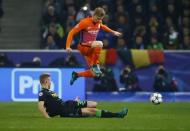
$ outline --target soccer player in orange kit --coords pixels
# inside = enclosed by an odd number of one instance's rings
[[[111,29],[105,25],[102,24],[102,19],[104,18],[105,14],[105,12],[103,8],[99,7],[95,9],[92,17],[88,17],[81,20],[69,33],[67,38],[66,47],[67,52],[72,52],[72,50],[70,47],[73,37],[76,33],[80,32],[80,40],[78,45],[78,49],[85,58],[87,62],[90,69],[82,72],[72,72],[72,77],[70,81],[70,85],[72,85],[77,78],[80,77],[93,77],[97,76],[97,77],[101,76],[102,73],[99,67],[99,56],[103,45],[102,41],[97,41],[96,38],[98,33],[100,29],[102,29],[107,32],[109,32],[116,36],[118,36],[123,35],[119,32],[115,31]]]

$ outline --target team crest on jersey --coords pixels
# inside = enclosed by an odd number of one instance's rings
[[[41,92],[40,91],[39,96],[42,96],[44,94]]]
[[[100,30],[89,30],[88,33],[96,35],[99,31]]]
[[[87,27],[87,31],[88,30],[92,29],[92,27]]]

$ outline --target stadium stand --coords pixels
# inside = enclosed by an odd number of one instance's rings
[[[43,22],[42,27],[48,29],[48,22],[52,24],[53,23],[57,26],[59,25],[59,29],[57,28],[57,32],[59,36],[58,40],[56,35],[54,36],[60,49],[65,47],[64,43],[68,32],[80,19],[91,14],[93,9],[98,6],[102,7],[106,10],[107,14],[103,21],[106,24],[110,27],[123,33],[124,34],[121,38],[116,38],[108,34],[108,35],[101,31],[98,36],[98,39],[103,40],[107,42],[107,46],[104,48],[111,48],[144,49],[170,49],[168,50],[177,49],[189,49],[190,45],[189,34],[190,12],[189,8],[190,4],[189,0],[153,0],[149,1],[145,0],[101,0],[91,1],[57,0],[46,0],[44,6],[43,15]],[[54,12],[54,17],[52,14],[52,18],[47,19],[44,15],[47,14],[49,9]],[[73,41],[72,48],[76,48],[77,38]],[[58,30],[64,31],[64,34],[60,35]],[[42,37],[44,42],[48,38],[47,37]],[[42,48],[44,48],[48,45],[43,45]],[[43,36],[45,31],[42,31]]]

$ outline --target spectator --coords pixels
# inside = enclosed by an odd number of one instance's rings
[[[114,27],[117,31],[122,32],[124,38],[125,38],[130,35],[130,33],[129,29],[130,31],[129,24],[127,21],[127,18],[124,16],[126,15],[118,14],[115,19],[116,19],[117,23],[117,24],[114,25]]]
[[[167,31],[165,35],[166,43],[166,49],[177,49],[179,45],[179,41],[177,40],[179,40],[178,36],[178,32],[175,30],[173,26],[170,27],[168,33]]]
[[[169,17],[166,17],[164,26],[163,27],[164,32],[168,32],[169,28],[173,26],[174,26],[174,24],[171,17],[167,16]]]
[[[76,14],[77,13],[75,8],[74,5],[69,5],[67,8],[68,17],[69,16],[75,18]]]
[[[160,92],[176,91],[178,90],[177,87],[177,83],[175,79],[172,74],[167,71],[161,64],[157,69],[156,71],[154,83],[153,87],[155,91]]]
[[[157,37],[155,36],[154,38],[154,35],[151,39],[151,43],[148,45],[148,49],[154,49],[159,50],[163,50],[164,48],[162,43],[158,41]]]
[[[149,18],[154,17],[158,20],[158,23],[163,24],[163,16],[160,11],[158,5],[159,4],[153,4],[149,6],[150,9],[149,14]]]
[[[182,16],[185,17],[190,17],[190,13],[189,9],[190,5],[189,7],[184,9],[183,12]]]
[[[143,42],[143,37],[139,35],[135,37],[135,40],[133,44],[133,49],[145,49],[145,44]]]
[[[57,45],[52,35],[49,35],[47,38],[46,42],[46,46],[45,49],[58,49]]]
[[[190,35],[190,31],[189,28],[183,28],[182,31],[183,36]]]
[[[65,66],[68,67],[79,67],[80,66],[79,63],[74,55],[68,55],[70,56],[66,57],[65,62]]]
[[[133,18],[136,11],[137,6],[140,5],[141,5],[141,0],[133,0],[131,1],[130,1],[127,7],[128,11],[129,13],[130,11],[130,15],[131,17],[129,18]]]
[[[102,40],[103,44],[103,49],[109,49],[110,45],[109,40],[105,38],[105,39]]]
[[[48,25],[52,22],[57,23],[61,23],[60,17],[55,10],[55,7],[51,5],[49,7],[48,5],[47,12],[44,13],[43,18],[43,25]]]
[[[159,26],[159,22],[158,22],[156,17],[152,16],[150,19],[149,24],[150,27],[154,26],[152,27],[158,27]]]
[[[70,5],[74,5],[75,1],[76,0],[65,0],[65,4],[66,6]]]
[[[125,87],[124,90],[121,91],[141,91],[141,88],[139,86],[139,82],[138,78],[134,72],[130,67],[131,66],[126,66],[122,71],[120,75],[120,82],[125,85],[123,86]]]
[[[127,20],[129,19],[129,15],[127,11],[124,9],[124,5],[117,5],[116,9],[115,18],[120,15],[124,16]]]
[[[45,44],[46,45],[42,45],[43,48],[47,46],[46,43],[47,45],[47,37],[51,35],[53,38],[55,42],[58,47],[59,48],[63,48],[63,43],[62,45],[63,41],[64,31],[61,25],[60,24],[50,23],[48,27],[49,28],[46,28],[43,34],[43,40]]]
[[[90,8],[89,10],[89,5],[86,5],[82,7],[78,12],[76,16],[76,22],[78,23],[81,19],[92,15],[91,12]]]
[[[163,40],[162,41],[162,37],[161,33],[162,35],[161,31],[158,31],[157,27],[153,26],[152,27],[151,25],[150,30],[148,33],[149,38],[150,36],[150,40],[146,40],[149,42],[147,43],[151,43],[151,39],[152,37],[156,37],[158,41],[162,42]],[[164,45],[164,44],[163,43],[163,45]]]
[[[134,15],[130,18],[134,18],[134,20],[132,19],[134,21],[131,21],[135,24],[133,24],[133,28],[136,26],[140,25],[145,24],[146,19],[147,21],[147,16],[145,16],[145,14],[144,7],[142,5],[139,4],[135,7],[135,11],[130,13],[133,13],[130,15]]]
[[[102,74],[101,77],[97,78],[97,77],[95,78],[96,84],[94,86],[93,91],[98,92],[104,91],[102,92],[116,91],[118,90],[115,79],[114,80],[114,75],[112,69],[108,67],[101,67]]]
[[[116,48],[120,50],[120,49],[123,50],[127,50],[128,48],[127,44],[124,38],[123,37],[119,37],[118,39],[117,37]]]
[[[178,12],[176,10],[175,5],[171,3],[172,4],[168,4],[167,7],[167,9],[165,13],[166,16],[170,16],[173,22],[175,27],[177,26],[177,22],[179,17],[178,14]]]
[[[45,3],[44,12],[47,12],[49,6],[51,6],[55,7],[55,10],[57,14],[61,14],[62,9],[60,8],[62,8],[60,3],[56,0],[47,0]]]
[[[182,26],[187,28],[190,27],[190,21],[188,17],[182,17]]]
[[[186,50],[190,50],[190,37],[188,36],[184,36],[183,41],[183,49]]]
[[[10,60],[9,59],[5,53],[0,53],[0,67],[14,67],[14,65],[12,61]]]

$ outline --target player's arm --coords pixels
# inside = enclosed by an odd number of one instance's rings
[[[46,118],[50,118],[50,117],[46,111],[46,110],[44,106],[44,101],[39,101],[38,104],[38,108],[42,115]]]
[[[115,31],[111,29],[105,25],[101,24],[100,28],[101,26],[101,30],[102,29],[107,32],[109,32],[116,36],[121,36],[123,34],[117,31]]]
[[[80,31],[85,28],[87,24],[86,23],[83,19],[82,21],[77,24],[74,28],[72,28],[67,37],[66,46],[66,50],[69,52],[71,52],[71,50],[70,46],[73,39],[73,36]]]

